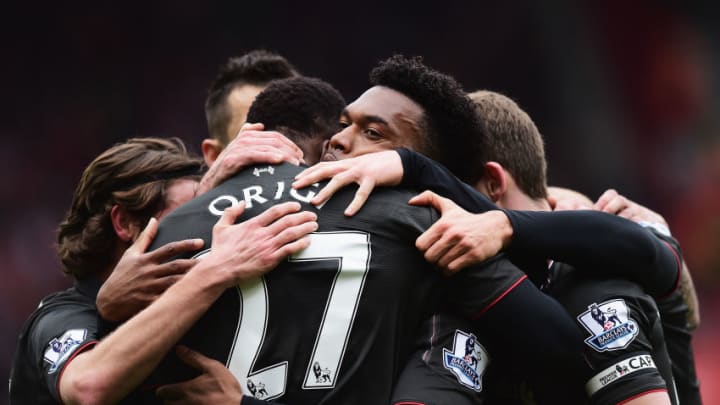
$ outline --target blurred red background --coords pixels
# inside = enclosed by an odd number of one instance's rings
[[[705,404],[720,403],[720,389],[712,384],[720,378],[720,356],[713,346],[720,336],[720,294],[720,186],[720,6],[698,1],[679,3],[663,1],[537,2],[515,0],[502,2],[416,2],[344,4],[328,1],[304,2],[232,2],[197,5],[154,3],[116,8],[97,3],[6,4],[0,29],[3,53],[0,68],[4,96],[0,100],[0,163],[2,241],[0,246],[3,280],[0,284],[0,380],[6,380],[18,332],[25,318],[45,294],[68,286],[52,249],[54,229],[62,218],[82,169],[94,156],[116,142],[138,135],[179,136],[199,153],[199,141],[206,136],[203,107],[206,88],[224,59],[258,47],[282,53],[306,75],[320,77],[332,83],[351,101],[367,87],[367,72],[376,62],[396,52],[424,56],[427,64],[455,76],[469,91],[484,88],[499,91],[512,97],[533,117],[546,138],[551,183],[575,188],[595,198],[610,186],[663,214],[680,241],[700,294],[702,321],[694,343]]]

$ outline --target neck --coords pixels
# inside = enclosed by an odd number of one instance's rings
[[[515,210],[536,211],[551,211],[551,208],[546,199],[534,199],[517,189],[510,189],[510,187],[501,200],[497,203],[503,208]]]

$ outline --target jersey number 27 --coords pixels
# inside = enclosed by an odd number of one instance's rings
[[[330,292],[313,348],[312,355],[306,368],[303,389],[329,389],[334,387],[356,313],[370,261],[370,235],[362,232],[322,232],[309,235],[311,242],[309,247],[290,258],[290,262],[309,261],[336,261],[337,272],[330,287]],[[268,314],[268,300],[267,287],[264,278],[258,278],[238,284],[241,306],[235,339],[226,366],[241,383],[245,394],[264,399],[272,399],[284,394],[287,382],[288,361],[284,361],[259,370],[254,370],[254,364],[262,346],[266,331]]]

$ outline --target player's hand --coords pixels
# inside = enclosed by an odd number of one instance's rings
[[[169,243],[151,252],[146,252],[157,233],[158,222],[152,217],[146,227],[131,246],[126,250],[108,279],[104,282],[97,295],[96,302],[99,313],[104,319],[114,322],[123,321],[130,318],[150,304],[168,288],[177,281],[195,264],[197,260],[187,259],[178,259],[167,262],[169,259],[183,253],[198,250],[203,246],[203,239],[191,239]]]
[[[623,217],[636,222],[644,222],[662,225],[667,229],[668,225],[665,219],[659,214],[631,200],[620,194],[615,189],[609,189],[602,194],[595,204],[594,208],[598,210]]]
[[[301,207],[298,202],[288,202],[271,207],[261,214],[241,223],[234,224],[246,208],[243,201],[237,206],[227,208],[213,228],[213,239],[211,252],[201,260],[196,269],[203,271],[208,271],[208,275],[216,275],[220,277],[219,282],[230,287],[244,280],[260,276],[273,269],[281,260],[309,246],[310,241],[307,235],[318,229],[317,214],[307,211],[300,211]]]
[[[408,201],[412,205],[431,205],[441,213],[440,219],[436,222],[416,240],[416,247],[423,252],[426,260],[439,266],[445,274],[452,274],[469,265],[482,262],[498,254],[510,241],[512,234],[512,228],[509,220],[503,212],[497,210],[479,214],[472,214],[466,211],[447,198],[442,197],[430,191],[426,191]]]
[[[399,154],[394,151],[382,151],[339,161],[322,162],[304,170],[295,177],[293,188],[299,189],[329,178],[332,178],[328,183],[310,202],[316,206],[324,203],[337,191],[347,185],[354,183],[358,184],[359,188],[351,202],[344,212],[346,216],[351,216],[358,212],[364,204],[374,188],[378,186],[392,186],[400,183],[403,176],[403,168]]]
[[[593,202],[583,195],[573,190],[557,187],[550,186],[548,189],[548,201],[553,211],[587,210],[591,210],[594,209]]]
[[[241,404],[242,391],[239,383],[227,368],[221,363],[183,346],[178,346],[176,352],[179,358],[185,363],[202,372],[200,376],[185,382],[161,386],[156,391],[156,395],[168,405],[199,404]]]
[[[202,178],[198,187],[198,195],[206,192],[241,170],[246,167],[258,164],[278,164],[282,162],[288,162],[297,166],[303,162],[303,153],[301,149],[286,137],[278,132],[270,131],[262,131],[263,124],[244,124],[237,136],[220,154],[208,171]]]

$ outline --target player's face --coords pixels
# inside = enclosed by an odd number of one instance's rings
[[[340,122],[341,130],[331,138],[321,160],[336,160],[348,158],[374,152],[402,147],[419,150],[422,133],[419,125],[423,116],[423,110],[417,103],[400,93],[387,87],[375,86],[368,90],[352,103],[348,105],[341,115]]]
[[[176,179],[171,182],[165,191],[165,199],[164,208],[159,212],[154,215],[158,220],[179,206],[192,199],[195,195],[198,181],[189,179]]]

